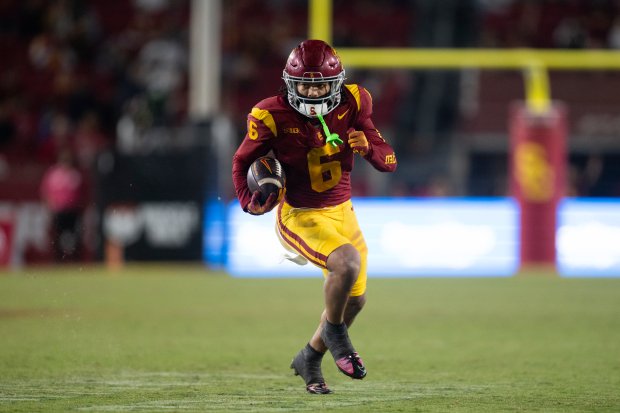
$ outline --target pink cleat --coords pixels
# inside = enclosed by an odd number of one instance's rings
[[[357,352],[355,352],[347,356],[336,360],[336,364],[339,370],[346,375],[354,379],[362,379],[366,376],[367,372],[362,360],[359,356]]]

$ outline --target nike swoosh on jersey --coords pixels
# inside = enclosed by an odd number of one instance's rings
[[[344,119],[342,118],[348,113],[349,109],[347,109],[344,113],[337,115],[338,120]]]

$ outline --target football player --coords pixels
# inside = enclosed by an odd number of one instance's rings
[[[393,172],[397,165],[394,151],[375,127],[372,120],[372,101],[369,91],[356,84],[345,84],[345,71],[338,55],[331,46],[320,40],[306,40],[293,49],[286,62],[283,72],[285,91],[282,95],[269,97],[257,103],[247,117],[247,133],[233,157],[232,174],[237,196],[244,211],[254,215],[262,215],[277,206],[276,230],[284,247],[296,254],[290,259],[299,264],[310,262],[323,270],[325,307],[318,327],[307,344],[293,359],[291,368],[304,379],[308,393],[331,394],[320,369],[323,356],[329,349],[339,370],[353,379],[363,379],[366,375],[365,365],[350,340],[348,329],[366,302],[367,260],[367,247],[356,218],[351,200],[351,174],[356,153],[380,172]],[[261,205],[259,191],[250,194],[246,179],[247,170],[254,160],[271,152],[281,162],[287,177],[285,195],[281,201],[273,194]],[[337,134],[345,139],[327,142],[327,135]],[[323,127],[319,114],[325,123]]]

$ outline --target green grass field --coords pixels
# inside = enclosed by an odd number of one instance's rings
[[[620,279],[565,279],[541,275],[488,279],[370,279],[367,305],[349,333],[368,367],[367,379],[355,382],[338,372],[329,354],[322,363],[325,377],[335,394],[325,396],[307,395],[301,379],[293,376],[289,366],[291,358],[310,338],[322,308],[322,279],[237,279],[196,266],[132,266],[114,275],[101,268],[28,269],[17,273],[0,273],[0,412],[229,412],[347,411],[364,412],[590,412],[620,411]]]

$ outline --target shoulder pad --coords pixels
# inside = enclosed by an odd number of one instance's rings
[[[362,110],[361,109],[361,104],[360,87],[356,84],[345,84],[346,89],[349,91],[354,98],[356,102],[358,111]]]
[[[277,130],[276,126],[275,121],[272,115],[269,111],[265,109],[261,109],[258,107],[253,107],[251,111],[250,116],[251,116],[260,121],[267,127],[268,127],[275,137],[277,135]]]

